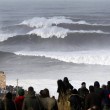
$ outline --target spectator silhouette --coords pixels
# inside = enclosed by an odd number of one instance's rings
[[[78,92],[76,89],[73,89],[71,92],[70,99],[69,97],[70,105],[71,110],[81,110],[82,108],[80,95],[79,97]]]
[[[16,110],[16,107],[14,101],[12,99],[12,93],[10,92],[8,92],[5,97],[4,101],[3,102],[4,106],[3,110]]]
[[[18,94],[20,96],[16,97],[15,101],[16,107],[17,110],[22,110],[23,103],[24,99],[24,89],[20,88],[19,87]]]
[[[49,91],[46,87],[45,89],[40,91],[40,99],[42,104],[44,108],[44,110],[58,110],[58,108],[57,103],[55,98],[51,98],[50,95]]]
[[[63,100],[64,100],[64,99],[66,95],[66,88],[62,80],[61,79],[57,81],[58,88],[57,91],[59,93],[58,97],[58,101]]]
[[[63,82],[65,86],[66,92],[67,94],[71,92],[70,91],[74,88],[73,87],[70,83],[67,77],[64,77]]]
[[[39,100],[35,95],[35,92],[33,87],[29,87],[28,89],[28,93],[25,97],[24,99],[23,106],[22,110],[40,110],[41,109],[40,105]]]
[[[89,110],[87,109],[93,110],[91,109],[96,110],[101,110],[101,100],[99,96],[99,95],[96,94],[94,90],[94,86],[89,86],[89,90],[90,92],[87,96],[85,102],[85,110]]]
[[[84,82],[81,83],[81,88],[78,89],[78,93],[82,100],[81,101],[82,105],[82,109],[85,109],[85,99],[89,92],[89,91],[86,87],[86,83]]]

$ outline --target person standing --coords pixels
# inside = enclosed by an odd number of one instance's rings
[[[89,91],[86,87],[86,83],[84,82],[81,83],[81,88],[78,89],[78,93],[82,100],[81,99],[82,109],[84,110],[85,108],[85,99],[87,95],[89,92]]]
[[[85,100],[85,110],[89,110],[87,109],[93,110],[91,109],[96,110],[101,110],[101,100],[99,95],[95,93],[94,86],[89,86],[89,90],[90,92],[87,96]]]
[[[73,90],[73,87],[69,81],[67,77],[64,77],[63,82],[65,86],[67,95],[69,93],[70,93],[71,90]]]
[[[50,97],[49,93],[50,94],[48,89],[46,88],[40,92],[40,100],[43,106],[44,110],[58,110],[57,102],[55,98],[51,97]]]
[[[18,94],[19,96],[15,98],[16,109],[18,110],[22,110],[23,101],[24,99],[24,89],[20,88],[18,91]]]
[[[3,110],[16,110],[16,107],[14,101],[12,99],[12,93],[10,92],[9,91],[6,95],[4,100],[3,101]]]
[[[74,88],[71,92],[71,94],[69,98],[70,106],[71,110],[82,110],[81,99],[82,98],[78,95],[78,91],[75,89]]]
[[[35,92],[33,87],[29,87],[28,89],[28,93],[25,97],[23,103],[23,105],[22,110],[41,110],[40,103],[39,104],[39,99],[37,99],[36,95],[35,97]]]

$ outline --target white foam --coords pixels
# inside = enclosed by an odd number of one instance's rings
[[[26,25],[30,27],[34,27],[34,29],[26,34],[37,34],[37,35],[42,37],[43,38],[49,38],[53,36],[56,36],[58,38],[62,38],[66,37],[68,33],[93,33],[110,34],[109,32],[104,32],[100,30],[71,30],[63,28],[57,26],[53,26],[53,24],[56,24],[57,25],[61,23],[73,24],[77,24],[92,25],[102,25],[100,24],[92,24],[87,22],[83,20],[77,21],[73,21],[69,18],[62,16],[56,16],[47,18],[43,17],[35,17],[31,19],[27,20],[25,20],[18,25]],[[0,31],[0,42],[7,40],[9,37],[13,37],[18,34],[14,33],[4,33]]]
[[[26,34],[35,34],[42,37],[43,38],[51,38],[52,36],[56,36],[58,38],[62,38],[66,37],[68,33],[91,33],[106,34],[110,34],[108,32],[104,32],[100,30],[73,30],[65,29],[60,27],[54,26],[50,26],[48,27],[38,28],[31,31]]]
[[[49,58],[60,60],[60,61],[69,62],[81,64],[91,64],[106,65],[110,65],[110,53],[107,51],[97,51],[99,52],[95,51],[87,51],[71,52],[44,52],[28,51],[19,51],[14,53],[17,55],[32,56],[39,56],[44,57],[42,56]]]
[[[79,24],[88,25],[93,25],[85,21],[81,20],[79,21],[75,21],[77,22],[73,21],[72,24],[78,24],[81,25]]]
[[[10,34],[2,33],[0,31],[0,42],[7,40],[8,38],[13,37],[17,35],[16,33],[10,33],[12,34],[8,33]]]
[[[31,19],[27,20],[25,20],[18,25],[26,25],[30,27],[34,27],[34,29],[26,34],[37,34],[37,35],[42,37],[43,38],[49,38],[53,36],[56,36],[58,38],[62,38],[66,37],[68,33],[91,33],[106,34],[110,34],[109,32],[105,32],[100,30],[71,30],[56,26],[58,25],[58,24],[62,23],[73,24],[77,24],[92,25],[102,25],[100,24],[92,24],[87,22],[83,20],[77,21],[73,21],[69,18],[62,16],[56,16],[47,18],[43,17],[35,17]],[[16,33],[4,33],[0,31],[0,42],[7,40],[9,37],[13,37],[17,35]],[[55,24],[57,25],[55,26],[52,25]]]
[[[100,30],[74,30],[69,32],[74,33],[92,33],[105,34],[110,34],[108,32],[104,32]]]
[[[37,34],[37,35],[42,37],[43,38],[49,38],[53,36],[56,36],[58,38],[65,38],[63,37],[67,36],[68,33],[98,33],[105,34],[109,34],[108,32],[104,32],[100,30],[71,30],[63,28],[57,26],[53,26],[53,24],[56,24],[57,25],[61,23],[74,24],[78,24],[93,25],[97,25],[95,24],[91,24],[87,22],[82,20],[80,21],[73,21],[70,19],[63,16],[59,16],[61,17],[53,17],[47,18],[41,17],[37,17],[27,20],[26,20],[19,24],[25,25],[36,28],[26,34]]]
[[[110,26],[110,24],[105,24],[91,23],[84,21],[85,20],[74,21],[69,18],[62,16],[56,16],[52,17],[48,17],[50,18],[42,17],[35,17],[31,19],[25,20],[18,25],[26,25],[30,27],[34,27],[38,28],[52,26],[54,24],[58,25],[58,24],[62,23],[71,24],[87,25],[100,26]]]
[[[21,23],[19,24],[26,25],[31,27],[42,28],[40,27],[45,27],[52,26],[52,24],[57,24],[55,25],[62,23],[72,23],[72,20],[68,19],[64,18],[66,17],[62,17],[58,16],[60,17],[53,17],[49,18],[41,17],[35,17],[31,19],[27,20],[25,20]]]
[[[68,35],[66,34],[70,31],[67,29],[62,28],[60,27],[55,26],[51,27],[46,27],[38,29],[34,29],[34,30],[26,34],[37,34],[37,35],[42,37],[43,38],[50,38],[54,36],[56,36],[58,38],[63,38]]]

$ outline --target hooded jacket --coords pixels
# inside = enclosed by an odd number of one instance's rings
[[[23,106],[22,110],[41,110],[39,101],[35,95],[35,92],[29,92],[25,97],[24,99]]]

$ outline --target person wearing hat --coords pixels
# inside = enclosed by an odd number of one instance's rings
[[[16,107],[17,110],[22,110],[22,108],[24,97],[24,92],[25,94],[24,89],[20,88],[18,91],[18,95],[20,96],[16,97],[15,101]]]

